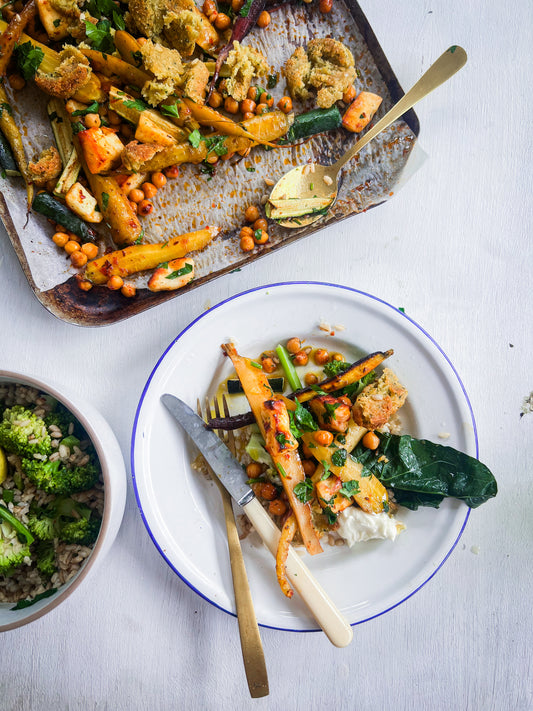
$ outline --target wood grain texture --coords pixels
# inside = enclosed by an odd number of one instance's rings
[[[131,487],[123,526],[109,555],[89,581],[62,606],[30,626],[1,635],[0,707],[5,711],[137,711],[285,709],[409,710],[528,711],[533,707],[531,632],[531,546],[533,537],[529,499],[533,445],[533,414],[519,418],[522,399],[533,390],[531,363],[533,304],[531,285],[532,245],[532,132],[526,120],[533,107],[529,84],[532,73],[533,17],[530,0],[516,0],[511,9],[485,0],[412,0],[402,3],[361,3],[402,85],[408,88],[446,47],[457,42],[468,50],[469,64],[418,107],[422,145],[430,158],[391,202],[309,238],[304,245],[295,245],[189,295],[113,327],[85,330],[59,323],[35,301],[5,235],[0,235],[1,366],[56,377],[94,402],[113,426],[129,463],[129,444],[134,412],[142,387],[161,353],[185,325],[211,304],[256,284],[295,279],[334,281],[373,293],[401,307],[437,339],[458,370],[472,402],[478,426],[481,458],[492,468],[501,485],[498,497],[473,513],[457,549],[434,579],[412,598],[384,616],[357,627],[351,647],[335,650],[323,635],[261,631],[270,679],[270,697],[250,701],[242,667],[236,620],[203,601],[176,577],[158,554],[141,523]],[[373,675],[361,674],[361,659]],[[337,262],[325,258],[331,253],[343,256]]]

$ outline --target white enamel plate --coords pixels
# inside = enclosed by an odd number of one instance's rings
[[[132,439],[132,469],[136,496],[143,520],[158,550],[175,572],[202,597],[227,612],[235,611],[221,499],[215,484],[190,466],[196,454],[183,432],[159,400],[164,392],[174,393],[196,409],[196,399],[213,395],[219,382],[231,373],[230,361],[222,355],[220,344],[232,339],[242,354],[254,357],[295,335],[306,340],[307,344],[341,352],[351,361],[373,351],[394,349],[394,355],[386,362],[409,391],[408,401],[401,412],[404,432],[439,443],[439,433],[450,433],[445,444],[477,457],[477,440],[473,415],[465,390],[453,366],[435,341],[407,315],[373,296],[345,287],[319,283],[286,283],[261,287],[228,299],[199,317],[172,342],[156,365],[143,391],[136,415]],[[386,612],[414,594],[437,572],[454,548],[468,519],[469,507],[455,500],[446,500],[439,509],[400,510],[398,517],[407,527],[395,542],[377,541],[333,548],[325,545],[325,553],[312,557],[304,553],[305,562],[351,624],[358,624]],[[243,541],[244,556],[259,624],[290,631],[315,631],[316,624],[296,595],[289,601],[278,588],[272,556],[252,534]],[[332,327],[330,333],[318,328],[326,323]]]

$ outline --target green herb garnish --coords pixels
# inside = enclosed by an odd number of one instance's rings
[[[168,279],[174,279],[190,274],[193,270],[193,265],[187,262],[183,267],[179,269],[174,271],[169,275],[164,278]]]

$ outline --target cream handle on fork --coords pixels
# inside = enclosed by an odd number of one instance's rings
[[[307,606],[313,616],[332,643],[338,647],[345,647],[352,641],[353,631],[349,623],[347,622],[299,556],[291,546],[289,550],[286,566],[287,575],[291,583]],[[276,556],[280,535],[280,531],[256,498],[254,498],[242,508],[272,555]]]

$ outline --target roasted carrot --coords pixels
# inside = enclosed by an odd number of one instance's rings
[[[267,449],[273,460],[280,477],[290,505],[296,518],[302,538],[308,552],[312,555],[323,551],[312,522],[310,505],[299,500],[294,492],[294,487],[305,480],[305,473],[297,449],[297,444],[291,433],[287,409],[283,401],[275,396],[270,386],[266,375],[257,363],[239,355],[231,342],[221,346],[232,361],[246,396],[265,440]]]
[[[21,12],[15,14],[5,30],[0,37],[0,76],[6,76],[7,68],[16,45],[21,37],[24,29],[30,20],[35,17],[36,11],[35,0],[30,0],[24,7]]]
[[[348,108],[343,117],[342,124],[347,130],[357,133],[363,130],[370,122],[382,102],[382,98],[379,96],[370,92],[362,91]]]
[[[279,586],[286,597],[292,598],[294,592],[286,576],[286,562],[289,551],[290,544],[293,539],[297,529],[297,520],[292,512],[283,525],[276,555],[276,573]]]

